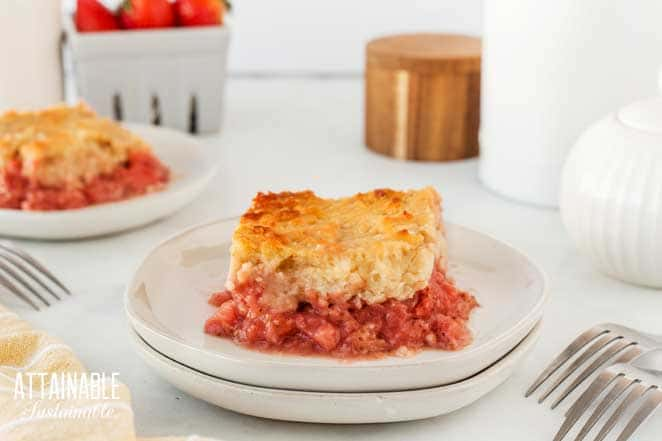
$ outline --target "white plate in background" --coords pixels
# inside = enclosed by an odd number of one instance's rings
[[[471,378],[447,386],[398,392],[349,393],[311,392],[255,387],[229,381],[200,372],[172,360],[155,350],[131,330],[132,340],[140,356],[160,376],[177,388],[197,398],[236,412],[266,418],[290,421],[316,423],[347,424],[378,423],[417,420],[446,414],[466,406],[478,400],[508,379],[539,339],[540,328],[539,324],[509,353],[489,367]]]
[[[527,257],[511,247],[486,235],[452,224],[447,225],[449,248],[449,273],[459,287],[475,295],[481,306],[473,311],[469,324],[475,337],[473,343],[460,351],[425,350],[411,357],[388,357],[376,360],[343,361],[327,357],[303,356],[258,352],[236,345],[231,340],[203,334],[203,325],[216,309],[207,303],[210,294],[223,288],[229,266],[229,247],[237,219],[229,219],[194,227],[167,240],[151,251],[139,267],[128,286],[125,298],[126,311],[132,327],[155,349],[180,363],[205,373],[239,383],[272,388],[341,392],[391,391],[440,386],[468,378],[492,364],[514,348],[531,330],[541,317],[547,294],[544,274]]]
[[[142,226],[172,214],[191,202],[199,195],[216,173],[218,165],[218,152],[213,148],[184,133],[169,129],[151,126],[126,124],[126,127],[149,143],[157,157],[170,168],[172,174],[170,183],[161,191],[121,201],[90,206],[80,209],[44,212],[0,209],[0,236],[36,239],[77,239],[108,234]]]

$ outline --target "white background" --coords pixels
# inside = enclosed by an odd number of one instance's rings
[[[365,43],[370,39],[384,34],[413,31],[457,32],[475,35],[481,32],[481,0],[234,0],[232,17],[233,37],[230,59],[230,69],[233,73],[262,74],[278,73],[287,74],[312,73],[330,73],[334,74],[359,73],[363,68]],[[103,0],[110,5],[118,4],[117,0]],[[64,0],[68,8],[76,0]]]
[[[235,0],[234,24],[235,35],[229,62],[233,71],[336,72],[358,72],[363,68],[365,43],[376,36],[397,32],[408,31],[458,32],[474,34],[479,33],[481,20],[481,0],[332,0]]]

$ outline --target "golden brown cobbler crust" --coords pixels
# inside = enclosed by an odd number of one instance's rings
[[[444,271],[446,263],[446,247],[441,218],[440,197],[432,187],[420,190],[402,191],[382,189],[339,199],[323,199],[308,191],[258,194],[249,209],[242,217],[234,233],[231,253],[232,261],[227,286],[231,290],[256,280],[266,287],[262,300],[277,310],[291,309],[311,295],[331,295],[346,298],[356,297],[370,304],[380,303],[391,298],[401,300],[411,298],[417,291],[426,287],[436,262]]]

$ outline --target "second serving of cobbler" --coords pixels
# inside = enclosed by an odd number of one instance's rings
[[[159,190],[169,182],[169,170],[154,154],[149,146],[140,138],[111,120],[99,117],[85,105],[72,106],[59,106],[33,112],[22,112],[12,111],[0,116],[0,208],[24,210],[61,210],[78,208],[126,199]]]

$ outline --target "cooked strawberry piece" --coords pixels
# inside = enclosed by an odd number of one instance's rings
[[[29,189],[20,207],[25,210],[50,210],[69,209],[82,208],[88,204],[84,193],[77,189],[52,189],[45,188],[41,189]]]
[[[331,325],[326,319],[308,312],[297,314],[295,319],[296,325],[299,330],[312,339],[327,352],[336,347],[340,338],[340,334],[337,328]]]
[[[120,200],[124,197],[125,192],[125,188],[120,181],[109,179],[97,178],[90,183],[85,189],[85,194],[91,203],[94,204],[110,202]]]
[[[232,335],[233,328],[238,319],[236,308],[232,302],[227,302],[222,305],[210,319],[208,319],[205,325],[205,332],[214,335]]]
[[[328,352],[335,348],[338,344],[340,339],[340,334],[338,330],[333,326],[327,322],[320,325],[313,331],[311,336],[315,342],[321,346],[324,350]]]
[[[25,197],[28,186],[28,180],[21,175],[21,161],[13,160],[8,163],[4,171],[0,172],[0,208],[9,208],[20,209],[22,201]]]
[[[126,167],[117,169],[114,177],[122,182],[126,188],[126,192],[130,194],[140,194],[159,186],[166,182],[169,177],[169,172],[167,168],[161,164],[159,160],[152,154],[143,152],[134,152],[129,155],[128,163]]]
[[[212,295],[208,301],[210,305],[219,307],[220,306],[224,303],[232,298],[232,294],[228,291],[222,291],[212,294]]]
[[[248,341],[255,341],[260,339],[265,333],[265,325],[263,321],[257,320],[248,320],[244,326],[238,330],[238,338]]]
[[[266,331],[264,337],[269,343],[277,345],[283,342],[285,338],[291,335],[296,331],[297,327],[294,319],[282,314],[280,314],[266,322]]]

